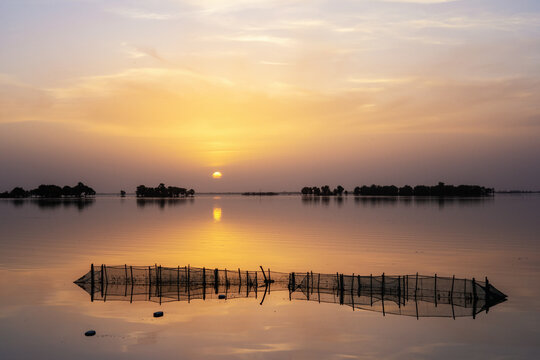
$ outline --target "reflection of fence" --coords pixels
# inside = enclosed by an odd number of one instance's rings
[[[288,291],[290,300],[304,300],[347,305],[355,309],[362,309],[394,314],[422,317],[454,317],[470,316],[475,317],[478,313],[506,300],[506,296],[491,285],[486,278],[484,282],[466,279],[444,277],[411,275],[397,276],[368,276],[336,274],[300,273],[285,273],[265,271],[224,270],[188,267],[134,266],[104,266],[96,268],[92,265],[90,271],[75,282],[90,294],[92,301],[97,300],[108,301],[112,300],[135,301],[141,300],[161,302],[172,301],[190,301],[196,299],[255,297],[261,296],[261,304],[270,291]]]

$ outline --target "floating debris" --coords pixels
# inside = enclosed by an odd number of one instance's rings
[[[156,311],[158,312],[154,312],[153,315],[155,317],[162,317],[164,313],[162,312],[164,311]]]
[[[74,282],[89,293],[91,300],[155,301],[160,303],[170,301],[191,301],[197,299],[227,299],[257,297],[262,294],[261,306],[269,292],[288,292],[290,300],[303,300],[351,306],[353,310],[367,310],[390,314],[419,317],[473,317],[506,300],[507,296],[490,284],[487,278],[483,281],[453,277],[423,276],[418,274],[408,275],[370,275],[322,274],[310,272],[296,272],[286,273],[265,271],[261,266],[261,271],[227,270],[185,267],[137,266],[102,266],[96,270],[92,264],[90,272]]]
[[[94,330],[89,330],[85,332],[85,336],[92,336],[96,335],[96,331]]]

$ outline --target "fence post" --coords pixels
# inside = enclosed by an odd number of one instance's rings
[[[127,264],[125,264],[125,280],[124,278],[125,284],[125,293],[124,297],[128,296],[127,295],[127,286],[128,282],[127,269]]]
[[[239,284],[238,292],[240,295],[241,289],[241,283],[242,285],[241,278],[241,272],[240,268],[238,268]]]
[[[410,276],[406,275],[406,301],[408,301],[408,294],[409,284],[409,280],[408,282],[409,277]]]
[[[106,269],[106,265],[103,265],[104,273],[105,281],[104,279],[104,284],[105,288],[103,300],[105,303],[107,294],[108,281]]]
[[[148,300],[152,299],[151,298],[151,266],[148,266]]]
[[[162,298],[162,266],[160,265],[158,269],[158,273],[157,276],[159,276],[158,281],[157,279],[158,289],[159,299],[159,303],[161,306]]]
[[[340,283],[340,304],[343,305],[344,303],[344,275],[342,274],[339,275]]]
[[[437,307],[437,274],[435,274],[434,279],[434,299],[435,307]]]
[[[489,282],[487,276],[485,278],[485,301],[486,313],[488,313],[489,309],[490,291],[490,287]]]
[[[203,300],[205,300],[206,296],[206,271],[204,266],[203,268]]]
[[[370,276],[370,306],[373,306],[373,277],[371,273]]]
[[[415,294],[414,292],[415,299],[415,301],[417,297],[418,285],[418,273],[416,273],[415,288]]]
[[[320,304],[321,299],[320,301],[320,273],[318,273],[318,280],[317,284],[318,294],[318,301]]]
[[[91,267],[91,302],[93,302],[94,298],[94,281],[95,283],[94,274],[94,266],[92,262]]]
[[[214,282],[215,294],[218,294],[219,281],[218,276],[219,278],[219,272],[217,268],[215,268],[214,273]]]
[[[401,276],[398,275],[398,306],[400,309],[401,305]]]
[[[307,300],[309,300],[310,296],[310,285],[309,281],[310,283],[309,276],[310,278],[309,270],[306,274],[306,290]]]
[[[100,288],[101,296],[103,299],[104,291],[104,266],[102,263],[101,267],[100,278]]]
[[[354,283],[355,277],[353,272],[351,279],[351,299],[353,311],[354,311]]]
[[[453,275],[452,280],[451,288],[450,297],[451,301],[453,301],[453,295],[454,287],[455,275]]]
[[[385,275],[383,272],[382,276],[381,293],[381,299],[383,314],[384,317],[385,315],[384,299],[385,291]]]

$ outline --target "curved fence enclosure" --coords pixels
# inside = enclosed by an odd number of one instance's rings
[[[507,296],[490,284],[487,278],[483,281],[445,277],[415,275],[391,275],[369,276],[337,274],[324,274],[309,272],[300,273],[296,272],[286,273],[267,270],[255,271],[197,268],[186,266],[182,267],[140,266],[96,266],[91,265],[90,271],[74,282],[90,294],[91,301],[153,301],[157,302],[178,301],[190,301],[198,299],[230,299],[242,297],[261,298],[261,305],[271,292],[280,291],[288,291],[290,300],[302,300],[337,304],[350,306],[353,310],[360,309],[392,314],[420,317],[474,317],[481,312],[488,312],[490,308],[506,300]]]

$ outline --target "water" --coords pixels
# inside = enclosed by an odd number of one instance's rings
[[[464,358],[527,359],[539,357],[540,267],[540,196],[497,195],[494,199],[434,201],[430,200],[356,199],[352,197],[313,201],[296,196],[262,197],[223,196],[200,196],[189,200],[139,201],[133,198],[99,197],[87,203],[71,202],[0,201],[0,286],[0,357],[7,359],[96,359],[115,358],[272,359],[447,359]],[[422,318],[388,315],[331,304],[289,300],[288,292],[272,292],[261,307],[256,299],[201,300],[160,304],[151,302],[90,302],[89,295],[72,282],[88,271],[91,263],[170,266],[185,265],[254,270],[262,265],[276,271],[371,274],[419,274],[483,279],[487,275],[492,284],[509,296],[507,301],[472,319]],[[97,336],[85,338],[84,331],[95,328]],[[152,312],[164,310],[164,318],[152,318]]]

